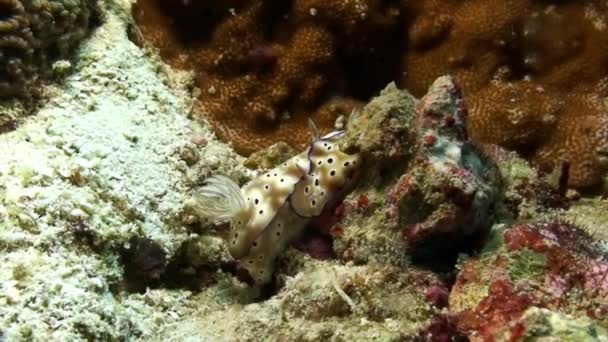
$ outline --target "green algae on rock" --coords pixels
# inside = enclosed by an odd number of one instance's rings
[[[374,260],[400,265],[407,264],[408,250],[430,241],[457,239],[465,239],[489,229],[492,222],[492,207],[496,199],[497,173],[493,165],[482,157],[481,153],[466,141],[466,134],[464,130],[465,109],[458,88],[450,77],[441,77],[431,86],[427,95],[418,101],[409,94],[390,85],[350,121],[344,143],[344,148],[360,152],[366,166],[356,188],[344,201],[340,214],[342,218],[337,225],[334,244],[336,252],[341,259],[359,262]]]
[[[608,331],[593,321],[586,317],[569,315],[543,308],[531,307],[522,316],[522,318],[513,323],[511,328],[501,332],[498,338],[506,340],[545,341],[562,341],[567,342],[590,341],[608,341]]]
[[[472,257],[461,264],[457,279],[450,295],[450,307],[457,320],[458,329],[470,336],[479,336],[483,338],[499,338],[504,331],[520,330],[517,336],[522,336],[526,326],[519,322],[529,308],[536,306],[551,309],[557,315],[573,315],[586,317],[594,322],[598,329],[606,329],[608,325],[606,319],[608,311],[608,254],[601,246],[601,242],[594,239],[582,229],[555,216],[553,218],[541,219],[528,223],[515,224],[507,228],[503,227],[492,233],[503,235],[499,245],[476,257]]]

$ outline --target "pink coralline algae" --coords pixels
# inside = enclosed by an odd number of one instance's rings
[[[520,336],[529,329],[519,320],[526,310],[534,306],[549,309],[566,314],[583,315],[607,325],[608,309],[608,254],[587,233],[576,226],[558,219],[548,221],[513,225],[504,231],[502,247],[498,247],[495,253],[471,259],[463,264],[450,295],[450,306],[458,318],[458,330],[472,336],[478,336],[485,340],[491,340],[508,330],[511,337]],[[486,287],[488,283],[487,294],[480,296],[469,289]]]
[[[425,296],[426,300],[434,306],[441,309],[447,306],[448,302],[448,297],[449,293],[447,288],[442,285],[434,285],[428,288],[427,288],[425,292]]]
[[[359,260],[379,259],[399,264],[408,258],[408,251],[419,248],[427,250],[427,242],[465,240],[476,234],[483,234],[491,225],[496,194],[497,173],[492,163],[483,158],[481,153],[468,141],[465,127],[466,109],[460,90],[451,77],[446,76],[436,80],[425,96],[418,100],[391,84],[349,121],[347,132],[343,147],[347,151],[355,151],[360,154],[365,165],[357,187],[344,201],[343,219],[339,221],[341,234],[335,238],[334,247],[339,258]]]
[[[583,290],[583,296],[600,300],[601,304],[599,308],[602,313],[608,314],[608,256],[586,233],[575,226],[564,222],[558,221],[533,225],[527,224],[519,225],[511,229],[504,234],[505,245],[509,251],[518,251],[526,248],[545,256],[547,263],[547,272],[544,284],[551,290],[557,301],[566,300],[565,296],[573,289]]]
[[[418,130],[417,150],[411,167],[405,171],[389,190],[387,212],[397,214],[391,217],[402,230],[404,239],[412,246],[438,235],[469,235],[488,227],[491,217],[492,205],[495,194],[493,186],[496,181],[496,175],[491,164],[485,161],[468,141],[465,128],[466,110],[459,87],[449,78],[445,77],[437,80],[416,106],[416,126]]]

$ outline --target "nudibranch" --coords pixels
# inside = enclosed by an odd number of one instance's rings
[[[229,222],[231,227],[230,234],[227,241],[229,250],[233,257],[240,260],[242,266],[249,274],[256,284],[266,284],[271,279],[274,260],[287,244],[300,234],[312,217],[318,216],[338,199],[343,196],[354,180],[356,171],[361,163],[359,155],[343,153],[336,142],[344,135],[344,131],[335,131],[319,138],[312,123],[313,141],[305,151],[280,165],[258,176],[240,188],[234,181],[224,176],[211,176],[199,191],[196,197],[199,213],[218,222]]]

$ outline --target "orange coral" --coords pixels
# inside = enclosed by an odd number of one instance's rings
[[[468,128],[471,138],[478,143],[491,143],[514,149],[530,158],[541,170],[550,171],[566,159],[572,165],[570,184],[577,187],[589,186],[597,183],[608,168],[608,108],[601,103],[608,93],[608,5],[599,1],[562,1],[553,3],[526,0],[493,1],[489,0],[459,1],[430,0],[419,2],[409,8],[415,16],[409,28],[410,48],[404,56],[403,67],[406,72],[402,80],[404,86],[417,94],[423,94],[430,83],[438,76],[449,73],[455,76],[463,88],[470,105]]]
[[[280,1],[258,0],[204,1],[139,0],[135,16],[144,37],[158,47],[163,58],[177,67],[196,70],[202,111],[224,140],[233,142],[238,152],[247,153],[283,140],[297,148],[308,140],[307,117],[313,118],[325,132],[338,114],[347,114],[357,100],[364,101],[390,81],[395,80],[419,97],[437,77],[447,74],[454,76],[462,87],[470,109],[467,126],[471,139],[478,144],[497,144],[517,151],[532,160],[542,171],[549,172],[566,160],[571,164],[570,186],[581,187],[597,184],[608,168],[608,110],[605,99],[608,95],[608,6],[605,1],[475,0],[290,0]]]
[[[174,66],[197,70],[197,86],[202,90],[200,101],[203,115],[215,128],[221,139],[232,142],[239,153],[247,154],[282,140],[298,148],[310,140],[306,119],[312,118],[323,132],[330,130],[338,115],[347,115],[358,103],[357,98],[365,99],[378,87],[391,80],[391,74],[378,72],[378,80],[352,77],[350,70],[359,68],[360,62],[390,46],[386,43],[390,31],[399,28],[400,13],[399,8],[377,0],[338,1],[303,0],[276,2],[258,0],[232,1],[233,9],[216,2],[184,5],[170,0],[140,0],[134,14],[144,37],[160,49],[161,56]],[[198,36],[192,33],[195,23],[203,22],[203,17],[207,24]],[[383,63],[378,63],[378,70],[384,69]]]

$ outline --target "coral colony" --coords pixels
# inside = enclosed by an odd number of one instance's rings
[[[98,9],[95,1],[89,0],[61,1],[4,0],[0,2],[0,47],[8,53],[0,53],[0,99],[11,96],[29,96],[33,90],[33,85],[38,78],[49,75],[50,65],[56,60],[67,56],[89,32]]]
[[[197,71],[202,116],[211,122],[222,139],[233,143],[237,151],[247,154],[282,140],[300,149],[308,142],[306,118],[312,118],[323,132],[330,131],[335,117],[348,112],[393,80],[416,96],[422,96],[433,81],[443,75],[453,75],[466,94],[469,112],[467,126],[468,134],[476,144],[496,144],[523,154],[544,172],[552,172],[567,160],[571,165],[569,186],[582,187],[597,185],[608,168],[608,109],[603,99],[608,95],[608,25],[606,21],[606,5],[598,1],[546,3],[532,0],[420,1],[378,1],[374,0],[340,1],[299,0],[276,3],[262,0],[235,2],[183,2],[163,0],[140,0],[133,13],[144,37],[157,48],[167,62],[180,68]],[[202,21],[209,26],[201,36],[195,25]],[[226,15],[231,8],[237,15]]]

